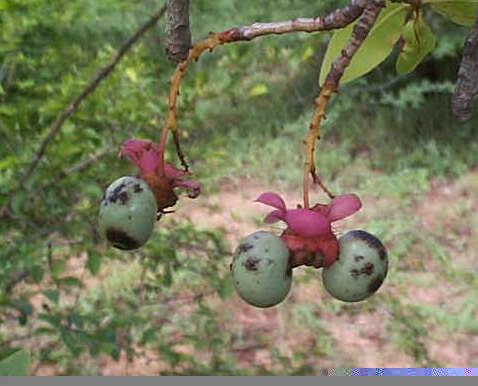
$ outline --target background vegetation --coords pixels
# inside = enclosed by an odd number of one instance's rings
[[[30,354],[29,374],[318,374],[323,367],[478,367],[478,172],[478,118],[459,124],[451,115],[448,108],[467,30],[431,11],[424,16],[438,37],[436,50],[410,75],[396,76],[394,55],[363,79],[345,85],[331,103],[317,153],[319,173],[334,192],[357,192],[365,202],[362,211],[338,230],[361,228],[379,236],[389,250],[391,271],[381,291],[365,303],[347,304],[332,299],[322,288],[317,271],[303,268],[296,270],[293,290],[286,302],[275,308],[263,311],[246,305],[233,293],[229,275],[230,254],[235,242],[257,228],[267,229],[262,222],[263,211],[250,203],[262,190],[282,191],[289,201],[298,202],[301,195],[302,143],[318,90],[317,77],[329,34],[296,33],[220,47],[191,66],[181,88],[179,118],[184,150],[204,193],[196,202],[182,197],[175,214],[161,220],[147,245],[137,252],[122,252],[107,246],[96,231],[96,217],[103,189],[117,177],[137,173],[129,163],[116,158],[120,142],[131,137],[158,139],[167,102],[168,79],[175,66],[164,56],[164,19],[145,35],[62,128],[24,188],[13,197],[12,217],[0,220],[0,359],[23,347]],[[0,206],[33,156],[43,135],[61,109],[85,86],[96,70],[108,61],[123,41],[163,3],[155,0],[28,0],[0,0]],[[210,31],[221,31],[237,25],[321,14],[345,1],[265,0],[195,1],[191,2],[192,40],[201,40]],[[314,191],[315,200],[324,198]]]

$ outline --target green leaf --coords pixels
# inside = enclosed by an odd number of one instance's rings
[[[45,321],[51,325],[55,327],[60,327],[61,323],[61,320],[59,316],[55,315],[47,314],[43,313],[38,315],[38,319]]]
[[[115,343],[116,341],[116,335],[117,337],[115,330],[110,327],[106,327],[101,330],[95,332],[97,338],[105,342],[111,343]]]
[[[301,60],[304,61],[308,60],[314,53],[314,52],[313,48],[309,45],[302,51],[301,58]]]
[[[54,289],[48,289],[44,291],[43,290],[43,294],[51,301],[56,304],[58,304],[59,298],[59,294],[58,290]]]
[[[66,265],[66,262],[63,260],[53,260],[52,264],[51,265],[51,272],[54,277],[57,277],[64,269]]]
[[[173,279],[172,278],[172,272],[169,264],[167,264],[163,276],[163,285],[167,287],[170,287],[172,284]]]
[[[0,106],[0,115],[13,116],[16,114],[16,109],[12,106],[8,106],[4,104],[3,104],[1,105]]]
[[[6,0],[0,0],[0,11],[3,11],[8,9],[9,7],[9,2]]]
[[[19,298],[17,299],[10,299],[9,302],[11,305],[19,310],[23,313],[27,315],[28,315],[32,314],[33,310],[32,306],[28,301],[24,299]]]
[[[258,83],[249,90],[248,95],[250,97],[255,97],[263,95],[268,93],[268,89],[266,84],[262,83]]]
[[[19,213],[20,211],[25,205],[28,195],[26,191],[22,190],[23,191],[20,191],[13,197],[11,205],[12,211],[15,213]]]
[[[69,276],[65,277],[58,279],[58,281],[61,285],[70,286],[76,286],[81,287],[82,285],[82,281],[77,278],[72,276]]]
[[[39,327],[33,331],[33,335],[35,336],[48,335],[55,335],[57,334],[57,330],[52,328],[44,327]]]
[[[134,83],[137,83],[138,81],[138,77],[136,72],[135,69],[130,67],[131,68],[127,68],[124,72],[127,77]]]
[[[66,329],[62,329],[61,332],[61,338],[70,351],[75,355],[80,353],[81,349],[78,345],[76,337],[74,336],[72,332]]]
[[[220,286],[218,290],[218,292],[221,298],[224,299],[230,296],[233,290],[233,285],[230,276],[227,276],[221,281]]]
[[[29,354],[25,349],[20,349],[4,359],[0,361],[0,376],[28,376],[29,360]]]
[[[396,3],[387,3],[386,7],[379,16],[374,26],[365,40],[355,54],[341,79],[340,83],[344,84],[353,80],[369,72],[378,65],[389,55],[402,32],[406,14],[410,9],[409,5]],[[336,31],[329,43],[322,64],[319,80],[319,84],[322,85],[331,67],[332,62],[339,56],[341,51],[346,45],[352,34],[353,28],[357,22],[356,22],[344,28]]]
[[[8,169],[14,166],[16,162],[17,158],[18,157],[11,155],[13,156],[8,156],[0,160],[0,171],[4,169]]]
[[[12,355],[21,349],[19,348],[8,348],[0,352],[0,362],[4,359]]]
[[[96,275],[99,271],[101,264],[101,256],[98,252],[92,251],[88,254],[88,259],[86,265],[87,269],[91,272],[92,275]]]
[[[87,195],[93,197],[101,197],[102,193],[103,195],[103,190],[96,184],[85,184],[87,185],[83,186],[82,191]]]
[[[84,325],[84,320],[82,316],[81,315],[74,312],[73,312],[69,314],[67,318],[69,322],[70,323],[74,325],[80,329],[83,329]]]
[[[84,344],[90,346],[95,344],[93,340],[90,335],[85,332],[81,331],[78,331],[76,334],[79,341]]]
[[[43,277],[45,272],[43,268],[44,267],[38,266],[40,265],[36,265],[29,268],[29,272],[36,283],[40,283]]]
[[[424,0],[424,3],[430,3],[431,7],[436,11],[440,13],[445,16],[449,17],[455,23],[464,25],[471,26],[474,20],[476,13],[478,4],[478,0],[471,0],[455,1],[446,0],[448,1],[432,0]]]
[[[402,35],[404,42],[396,63],[396,69],[398,74],[406,74],[414,70],[416,67],[430,51],[434,49],[436,42],[435,36],[429,27],[420,15],[417,19],[407,22]]]
[[[154,340],[159,329],[159,328],[154,327],[156,328],[149,328],[145,331],[144,331],[140,342],[141,342],[142,345],[146,344],[146,343]]]

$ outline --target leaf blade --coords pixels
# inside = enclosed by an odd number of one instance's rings
[[[7,357],[0,361],[0,376],[28,376],[29,360],[29,354],[25,349],[20,349]]]
[[[452,1],[448,0],[446,1],[428,0],[423,3],[429,3],[432,9],[441,14],[451,19],[455,23],[467,26],[472,26],[477,10],[478,4],[478,0],[474,0]]]
[[[350,64],[346,69],[340,83],[344,84],[353,80],[367,73],[380,64],[390,53],[401,34],[405,19],[406,14],[410,8],[407,4],[387,3],[386,7],[379,16],[374,26],[365,40],[352,59]],[[329,44],[322,63],[319,80],[319,84],[322,85],[330,69],[332,63],[339,54],[351,36],[356,22],[346,27],[335,32]]]
[[[407,74],[414,70],[418,65],[434,48],[436,44],[436,37],[421,16],[418,19],[409,21],[406,26],[403,33],[404,45],[396,63],[396,69],[398,74]]]

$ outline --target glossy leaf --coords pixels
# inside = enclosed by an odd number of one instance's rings
[[[387,3],[386,7],[381,13],[373,28],[354,56],[341,79],[340,83],[344,84],[353,80],[369,72],[383,61],[389,55],[402,32],[406,14],[410,8],[407,4]],[[322,85],[330,69],[332,63],[339,55],[341,51],[346,45],[352,33],[356,22],[344,28],[336,31],[330,41],[325,55],[322,64],[319,80],[319,84]]]
[[[421,16],[418,19],[409,21],[405,27],[402,37],[404,41],[401,51],[396,63],[396,69],[399,74],[406,74],[414,70],[416,67],[430,51],[434,49],[436,42],[435,36]]]
[[[436,0],[424,0],[423,3],[430,3],[431,7],[436,11],[443,15],[448,17],[454,22],[458,24],[470,26],[473,22],[477,11],[478,4],[478,0],[462,0],[464,1],[456,0],[452,1]]]

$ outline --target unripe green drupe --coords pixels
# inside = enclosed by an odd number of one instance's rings
[[[369,233],[359,230],[353,230],[342,236],[339,240],[339,255],[336,261],[330,267],[322,269],[322,277],[324,286],[329,293],[334,297],[340,300],[348,302],[357,302],[366,299],[377,291],[382,284],[387,274],[388,266],[388,259],[386,250],[379,239]]]
[[[99,217],[99,232],[104,237],[115,247],[124,250],[129,250],[136,249],[143,245],[149,238],[152,232],[156,219],[157,206],[155,198],[149,187],[144,180],[134,177],[126,176],[118,179],[111,184],[106,190],[100,206]]]
[[[284,243],[277,235],[263,231],[259,231],[251,234],[243,239],[235,250],[230,268],[232,273],[233,281],[235,288],[240,297],[248,303],[255,306],[264,308],[276,305],[285,299],[290,290],[292,278],[292,270],[288,267],[289,252]]]

